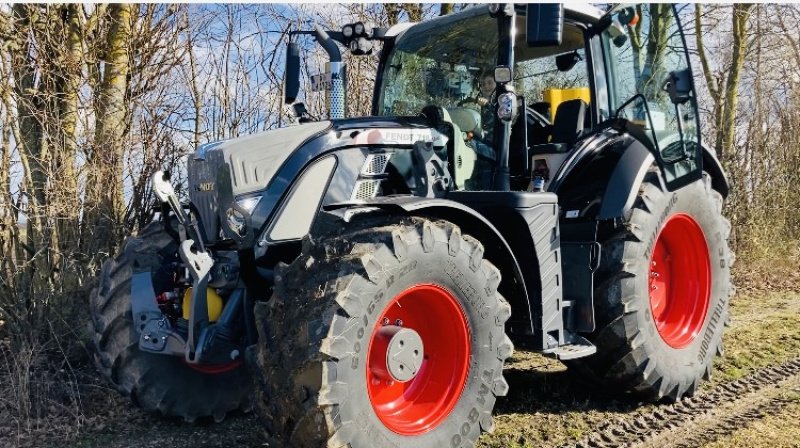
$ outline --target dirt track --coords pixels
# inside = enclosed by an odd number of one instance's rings
[[[777,412],[800,399],[800,357],[784,364],[759,370],[739,380],[722,384],[711,390],[669,406],[661,406],[651,411],[634,414],[620,422],[614,422],[584,438],[576,445],[582,447],[633,446],[650,447],[693,447],[716,441],[753,421]]]
[[[559,363],[531,353],[518,352],[505,370],[511,388],[509,396],[498,401],[495,411],[496,431],[480,438],[479,447],[493,447],[626,446],[647,447],[680,446],[740,447],[745,446],[774,448],[800,446],[800,324],[800,294],[791,292],[737,294],[732,303],[733,321],[725,335],[726,353],[716,363],[714,378],[703,385],[694,397],[671,405],[644,404],[629,398],[609,395],[583,384]],[[0,422],[0,446],[71,447],[209,447],[264,446],[259,423],[254,415],[233,415],[220,425],[189,424],[145,414],[102,385],[95,384],[84,396],[85,404],[80,429],[70,428],[71,435],[36,432],[20,437],[8,425],[3,438],[3,422]],[[93,372],[85,372],[88,382]]]

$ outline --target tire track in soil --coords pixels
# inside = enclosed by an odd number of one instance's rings
[[[698,446],[729,434],[751,421],[758,420],[767,414],[776,412],[793,401],[779,395],[787,388],[800,388],[800,357],[782,364],[761,369],[737,380],[721,384],[710,390],[670,405],[662,405],[652,410],[635,414],[622,420],[612,421],[573,445],[564,445],[579,448],[673,446]]]

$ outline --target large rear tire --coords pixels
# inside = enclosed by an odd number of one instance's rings
[[[162,224],[155,222],[145,227],[138,237],[131,237],[126,240],[120,253],[113,259],[106,261],[102,267],[99,286],[93,290],[90,299],[91,320],[90,329],[94,335],[95,365],[103,376],[107,379],[124,395],[130,397],[133,402],[148,411],[157,411],[167,416],[180,417],[189,422],[210,416],[216,421],[222,421],[227,413],[238,409],[251,410],[252,379],[243,363],[222,368],[191,368],[179,357],[146,353],[138,349],[139,336],[134,328],[131,307],[131,281],[134,270],[149,270],[156,273],[162,265],[177,259],[177,244],[163,229]],[[159,279],[154,277],[154,284],[158,287]]]
[[[346,233],[339,225],[304,240],[302,253],[291,265],[278,269],[273,299],[256,307],[260,339],[258,357],[261,394],[259,404],[277,446],[307,447],[346,446],[351,448],[413,446],[417,448],[474,445],[482,430],[493,430],[492,410],[497,396],[505,395],[508,387],[502,375],[503,362],[514,350],[503,329],[512,309],[497,291],[501,273],[483,258],[483,246],[475,239],[461,234],[457,226],[443,221],[432,222],[421,218],[382,218],[348,224]]]
[[[657,172],[653,170],[646,176],[631,212],[615,234],[603,242],[600,266],[596,275],[595,302],[597,330],[586,337],[598,347],[594,356],[567,363],[582,374],[607,386],[637,392],[647,398],[676,400],[694,393],[700,380],[710,377],[714,355],[722,352],[722,332],[728,318],[728,305],[732,290],[729,271],[733,258],[727,244],[731,224],[722,216],[722,196],[712,188],[708,177],[670,193],[661,188]]]

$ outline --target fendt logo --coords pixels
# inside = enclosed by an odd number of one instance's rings
[[[197,192],[198,191],[202,191],[206,192],[213,191],[216,185],[212,182],[208,182],[206,183],[201,183],[195,186]]]

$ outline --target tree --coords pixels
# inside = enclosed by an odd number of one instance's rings
[[[713,118],[716,135],[714,147],[721,160],[725,162],[730,158],[734,141],[736,117],[738,101],[739,87],[747,47],[748,19],[753,8],[754,4],[734,4],[732,8],[731,21],[731,30],[732,44],[729,64],[725,66],[715,75],[710,66],[704,43],[703,6],[698,2],[695,6],[695,35],[697,51],[701,64],[707,87],[713,102]],[[723,77],[718,73],[728,73]]]

